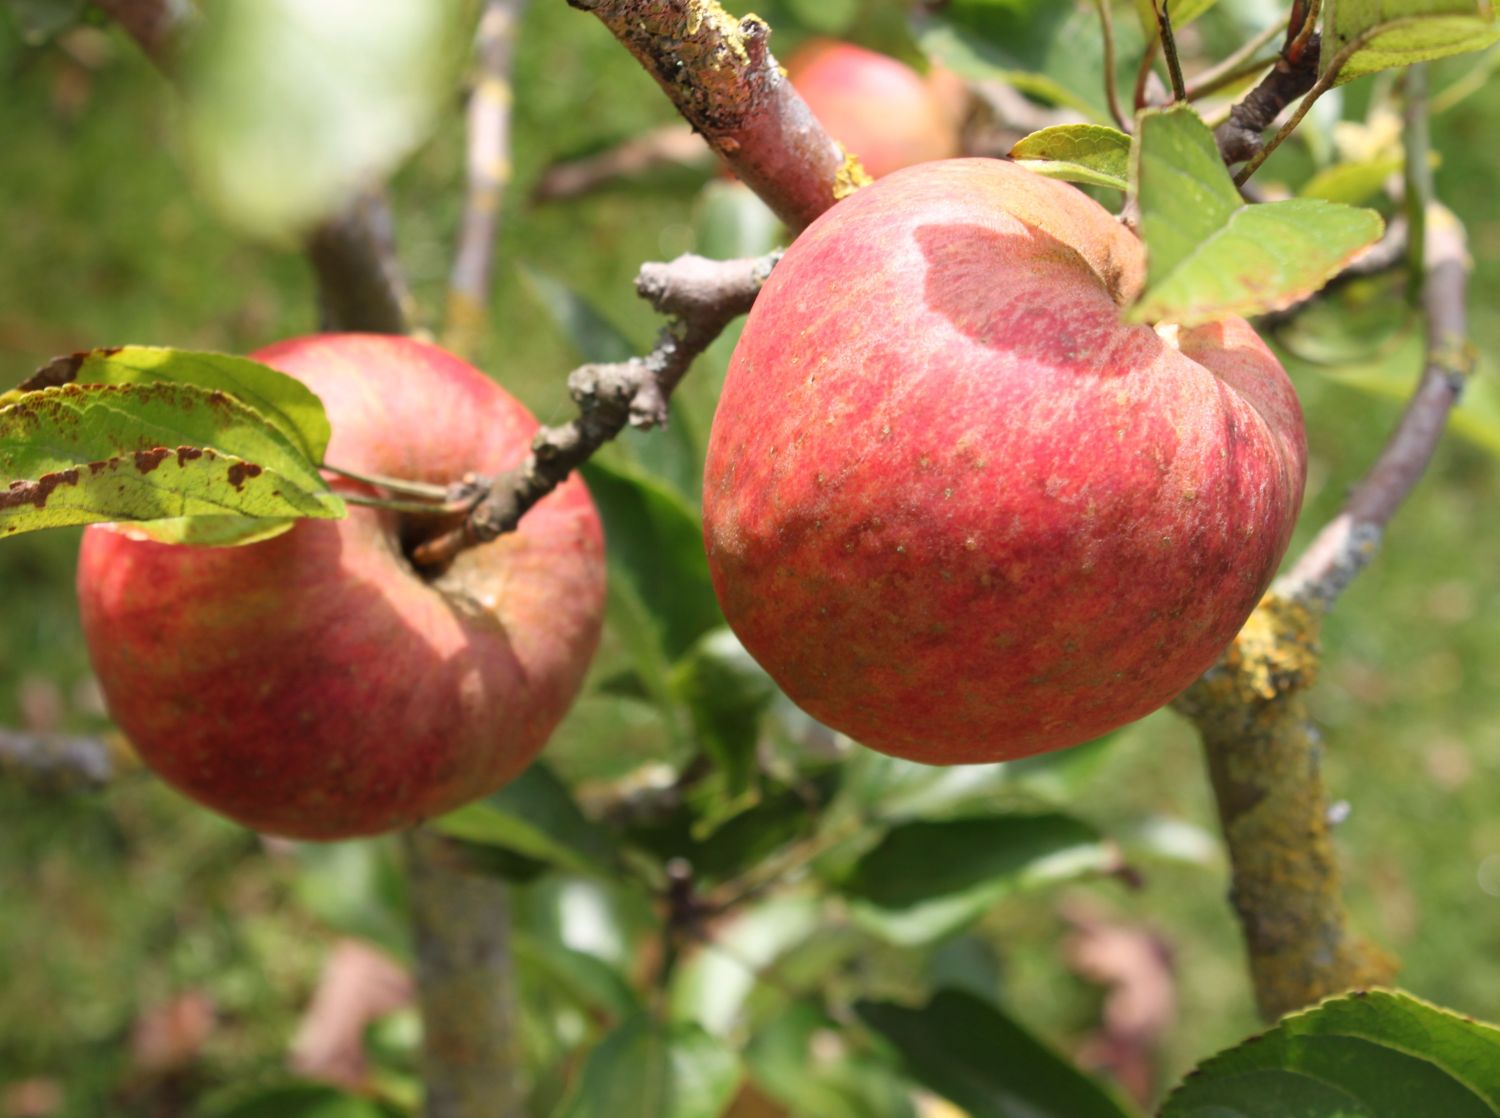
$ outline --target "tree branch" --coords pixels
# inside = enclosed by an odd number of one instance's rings
[[[486,327],[492,273],[503,192],[511,177],[509,150],[511,91],[510,78],[515,33],[528,0],[486,0],[476,36],[478,75],[467,106],[467,186],[456,255],[450,278],[443,345],[461,356],[473,355]]]
[[[138,766],[122,739],[99,736],[74,736],[34,733],[0,728],[0,774],[17,781],[31,790],[48,793],[66,793],[98,790]]]
[[[1262,602],[1221,661],[1172,704],[1195,724],[1201,735],[1233,871],[1230,898],[1244,932],[1257,1007],[1267,1021],[1352,987],[1389,983],[1395,963],[1349,931],[1341,897],[1339,870],[1329,834],[1327,801],[1321,774],[1321,750],[1304,695],[1314,682],[1319,655],[1317,614],[1273,593]]]
[[[1318,78],[1320,42],[1311,22],[1316,16],[1303,12],[1303,21],[1289,20],[1283,50],[1273,66],[1251,92],[1232,107],[1229,118],[1216,129],[1215,135],[1221,155],[1227,166],[1252,159],[1261,148],[1262,135],[1286,107],[1313,88]]]
[[[653,76],[686,120],[698,130],[738,177],[752,188],[794,232],[801,230],[835,202],[870,181],[857,160],[830,137],[785,76],[766,45],[771,29],[754,15],[737,21],[714,0],[568,0],[568,4],[597,16]]]
[[[320,223],[307,237],[304,249],[315,273],[321,327],[326,330],[400,334],[408,331],[411,299],[395,256],[393,220],[384,192],[370,190],[350,200],[341,211]]]
[[[508,889],[502,881],[472,872],[448,840],[419,828],[406,835],[419,1003],[424,1027],[423,1074],[426,1090],[425,1118],[512,1118],[521,1114],[515,982],[511,964]]]
[[[686,254],[669,263],[644,264],[636,281],[637,292],[671,320],[659,333],[656,347],[646,356],[619,363],[582,365],[569,376],[569,388],[582,414],[563,426],[541,428],[534,438],[530,455],[518,466],[486,483],[463,527],[422,544],[414,550],[414,561],[423,566],[441,566],[462,548],[491,540],[515,528],[521,516],[627,425],[645,429],[666,424],[669,397],[691,365],[733,319],[747,312],[781,254],[762,257],[717,262]]]
[[[1426,327],[1426,354],[1420,382],[1394,432],[1369,472],[1354,489],[1339,515],[1321,530],[1278,587],[1288,597],[1326,611],[1375,555],[1387,524],[1427,468],[1453,406],[1457,403],[1476,358],[1467,337],[1466,291],[1469,267],[1463,225],[1443,206],[1433,202],[1427,212],[1426,273],[1422,300]]]
[[[1461,223],[1430,197],[1431,177],[1419,173],[1408,176],[1409,208],[1426,214],[1421,297],[1427,331],[1424,366],[1417,390],[1384,449],[1342,509],[1266,597],[1220,663],[1173,704],[1197,724],[1203,739],[1233,868],[1232,900],[1244,929],[1258,1004],[1263,1015],[1272,1018],[1353,986],[1389,982],[1395,962],[1348,931],[1339,892],[1338,872],[1328,837],[1327,808],[1320,773],[1320,745],[1302,694],[1313,684],[1320,619],[1373,556],[1386,524],[1423,474],[1474,361],[1467,335],[1467,279],[1470,268]],[[1426,167],[1425,101],[1420,82],[1408,86],[1407,160]]]

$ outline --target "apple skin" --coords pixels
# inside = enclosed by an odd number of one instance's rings
[[[1084,193],[997,160],[962,159],[907,168],[841,201],[796,239],[757,299],[733,356],[709,441],[704,488],[705,540],[714,584],[729,625],[789,696],[814,717],[879,751],[934,764],[1002,761],[1078,744],[1160,708],[1209,667],[1255,607],[1283,555],[1301,505],[1307,447],[1298,400],[1279,363],[1242,318],[1189,329],[1124,325],[1119,314],[1143,285],[1144,251],[1138,240]]]
[[[398,516],[352,505],[344,521],[303,521],[276,538],[236,548],[172,547],[131,536],[126,526],[92,526],[84,534],[77,578],[82,620],[93,663],[114,718],[149,767],[188,796],[256,830],[289,837],[324,840],[374,834],[411,825],[488,793],[514,777],[536,756],[576,695],[599,639],[605,586],[602,527],[582,481],[572,478],[528,513],[515,533],[461,554],[438,580],[423,580],[402,555]],[[284,341],[252,356],[303,381],[322,398],[333,426],[327,461],[358,472],[440,483],[511,467],[525,455],[537,423],[525,408],[477,370],[434,346],[398,336],[324,335]]]
[[[945,159],[959,154],[959,119],[955,116],[954,93],[949,87],[929,82],[907,65],[894,58],[847,43],[814,38],[789,55],[785,65],[790,80],[827,131],[849,151],[855,153],[870,176],[877,179],[903,167],[922,162]]]

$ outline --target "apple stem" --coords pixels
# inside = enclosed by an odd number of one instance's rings
[[[454,261],[449,280],[443,347],[465,358],[472,357],[484,335],[487,323],[493,265],[504,190],[512,175],[509,148],[511,92],[510,77],[517,28],[526,6],[526,0],[486,0],[476,35],[477,72],[467,105],[466,189]]]
[[[1156,0],[1154,6],[1158,24],[1159,38],[1168,72],[1174,101],[1183,102],[1187,100],[1186,88],[1169,12],[1171,0]]]
[[[516,1008],[516,990],[510,946],[509,886],[466,865],[452,842],[420,828],[406,834],[417,986],[423,1029],[423,1072],[426,1118],[503,1118],[521,1113],[519,1085],[522,1079]]]
[[[453,487],[354,471],[325,461],[321,468],[342,477],[386,492],[433,501],[449,501],[453,494]]]
[[[859,164],[831,138],[784,75],[767,44],[771,29],[755,15],[737,21],[715,0],[567,0],[572,7],[593,13],[652,75],[679,111],[736,174],[796,233],[840,199],[869,181]]]

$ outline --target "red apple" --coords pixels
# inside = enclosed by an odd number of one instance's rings
[[[271,540],[236,548],[172,547],[137,538],[124,526],[92,526],[84,534],[78,577],[83,626],[111,713],[150,768],[190,797],[256,830],[297,838],[330,839],[372,834],[410,825],[486,794],[518,774],[540,750],[578,690],[600,634],[605,579],[600,522],[583,484],[571,479],[528,513],[515,533],[461,554],[447,571],[429,581],[407,562],[401,542],[413,526],[395,514],[352,506],[343,521],[305,521]],[[282,342],[253,356],[307,383],[322,398],[333,426],[327,461],[354,471],[437,483],[508,468],[524,457],[537,424],[525,408],[477,370],[434,346],[401,337],[331,334]]]
[[[729,624],[790,697],[816,717],[878,751],[938,764],[1006,760],[1081,743],[1164,705],[1212,663],[1256,605],[1285,551],[1299,509],[1305,474],[1305,437],[1298,401],[1279,363],[1241,318],[1191,328],[1127,326],[1120,313],[1143,285],[1144,251],[1137,239],[1081,191],[999,161],[965,158],[898,172],[836,205],[798,237],[758,298],[734,354],[710,438],[705,481],[705,538],[714,583]]]
[[[790,80],[828,132],[849,151],[857,155],[868,173],[877,179],[897,169],[917,163],[948,158],[958,154],[960,120],[955,118],[952,88],[926,81],[916,71],[894,58],[846,43],[819,39],[804,44],[787,59],[786,68]]]

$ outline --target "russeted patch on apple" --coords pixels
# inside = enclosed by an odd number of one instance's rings
[[[937,764],[1007,760],[1082,743],[1161,707],[1207,669],[1244,623],[1269,583],[1289,541],[1304,490],[1306,446],[1300,405],[1280,364],[1242,318],[1189,328],[1126,325],[1120,312],[1142,289],[1144,247],[1104,209],[1076,189],[997,160],[962,159],[920,165],[895,173],[834,206],[795,241],[758,297],[734,354],[710,438],[704,486],[705,545],[715,587],[730,626],[790,697],[816,718],[881,752]]]
[[[574,699],[600,636],[605,580],[601,523],[581,480],[571,479],[531,510],[514,533],[460,554],[437,578],[422,578],[402,551],[413,526],[403,515],[352,506],[343,521],[301,521],[284,535],[238,548],[176,548],[137,538],[126,526],[93,526],[84,533],[77,583],[85,635],[111,714],[151,769],[192,798],[260,832],[323,840],[373,834],[413,824],[492,791],[519,773],[537,754]],[[329,335],[287,340],[252,356],[301,380],[322,398],[333,428],[326,460],[355,472],[441,484],[514,466],[526,454],[537,423],[520,404],[473,367],[435,347],[399,336]]]

